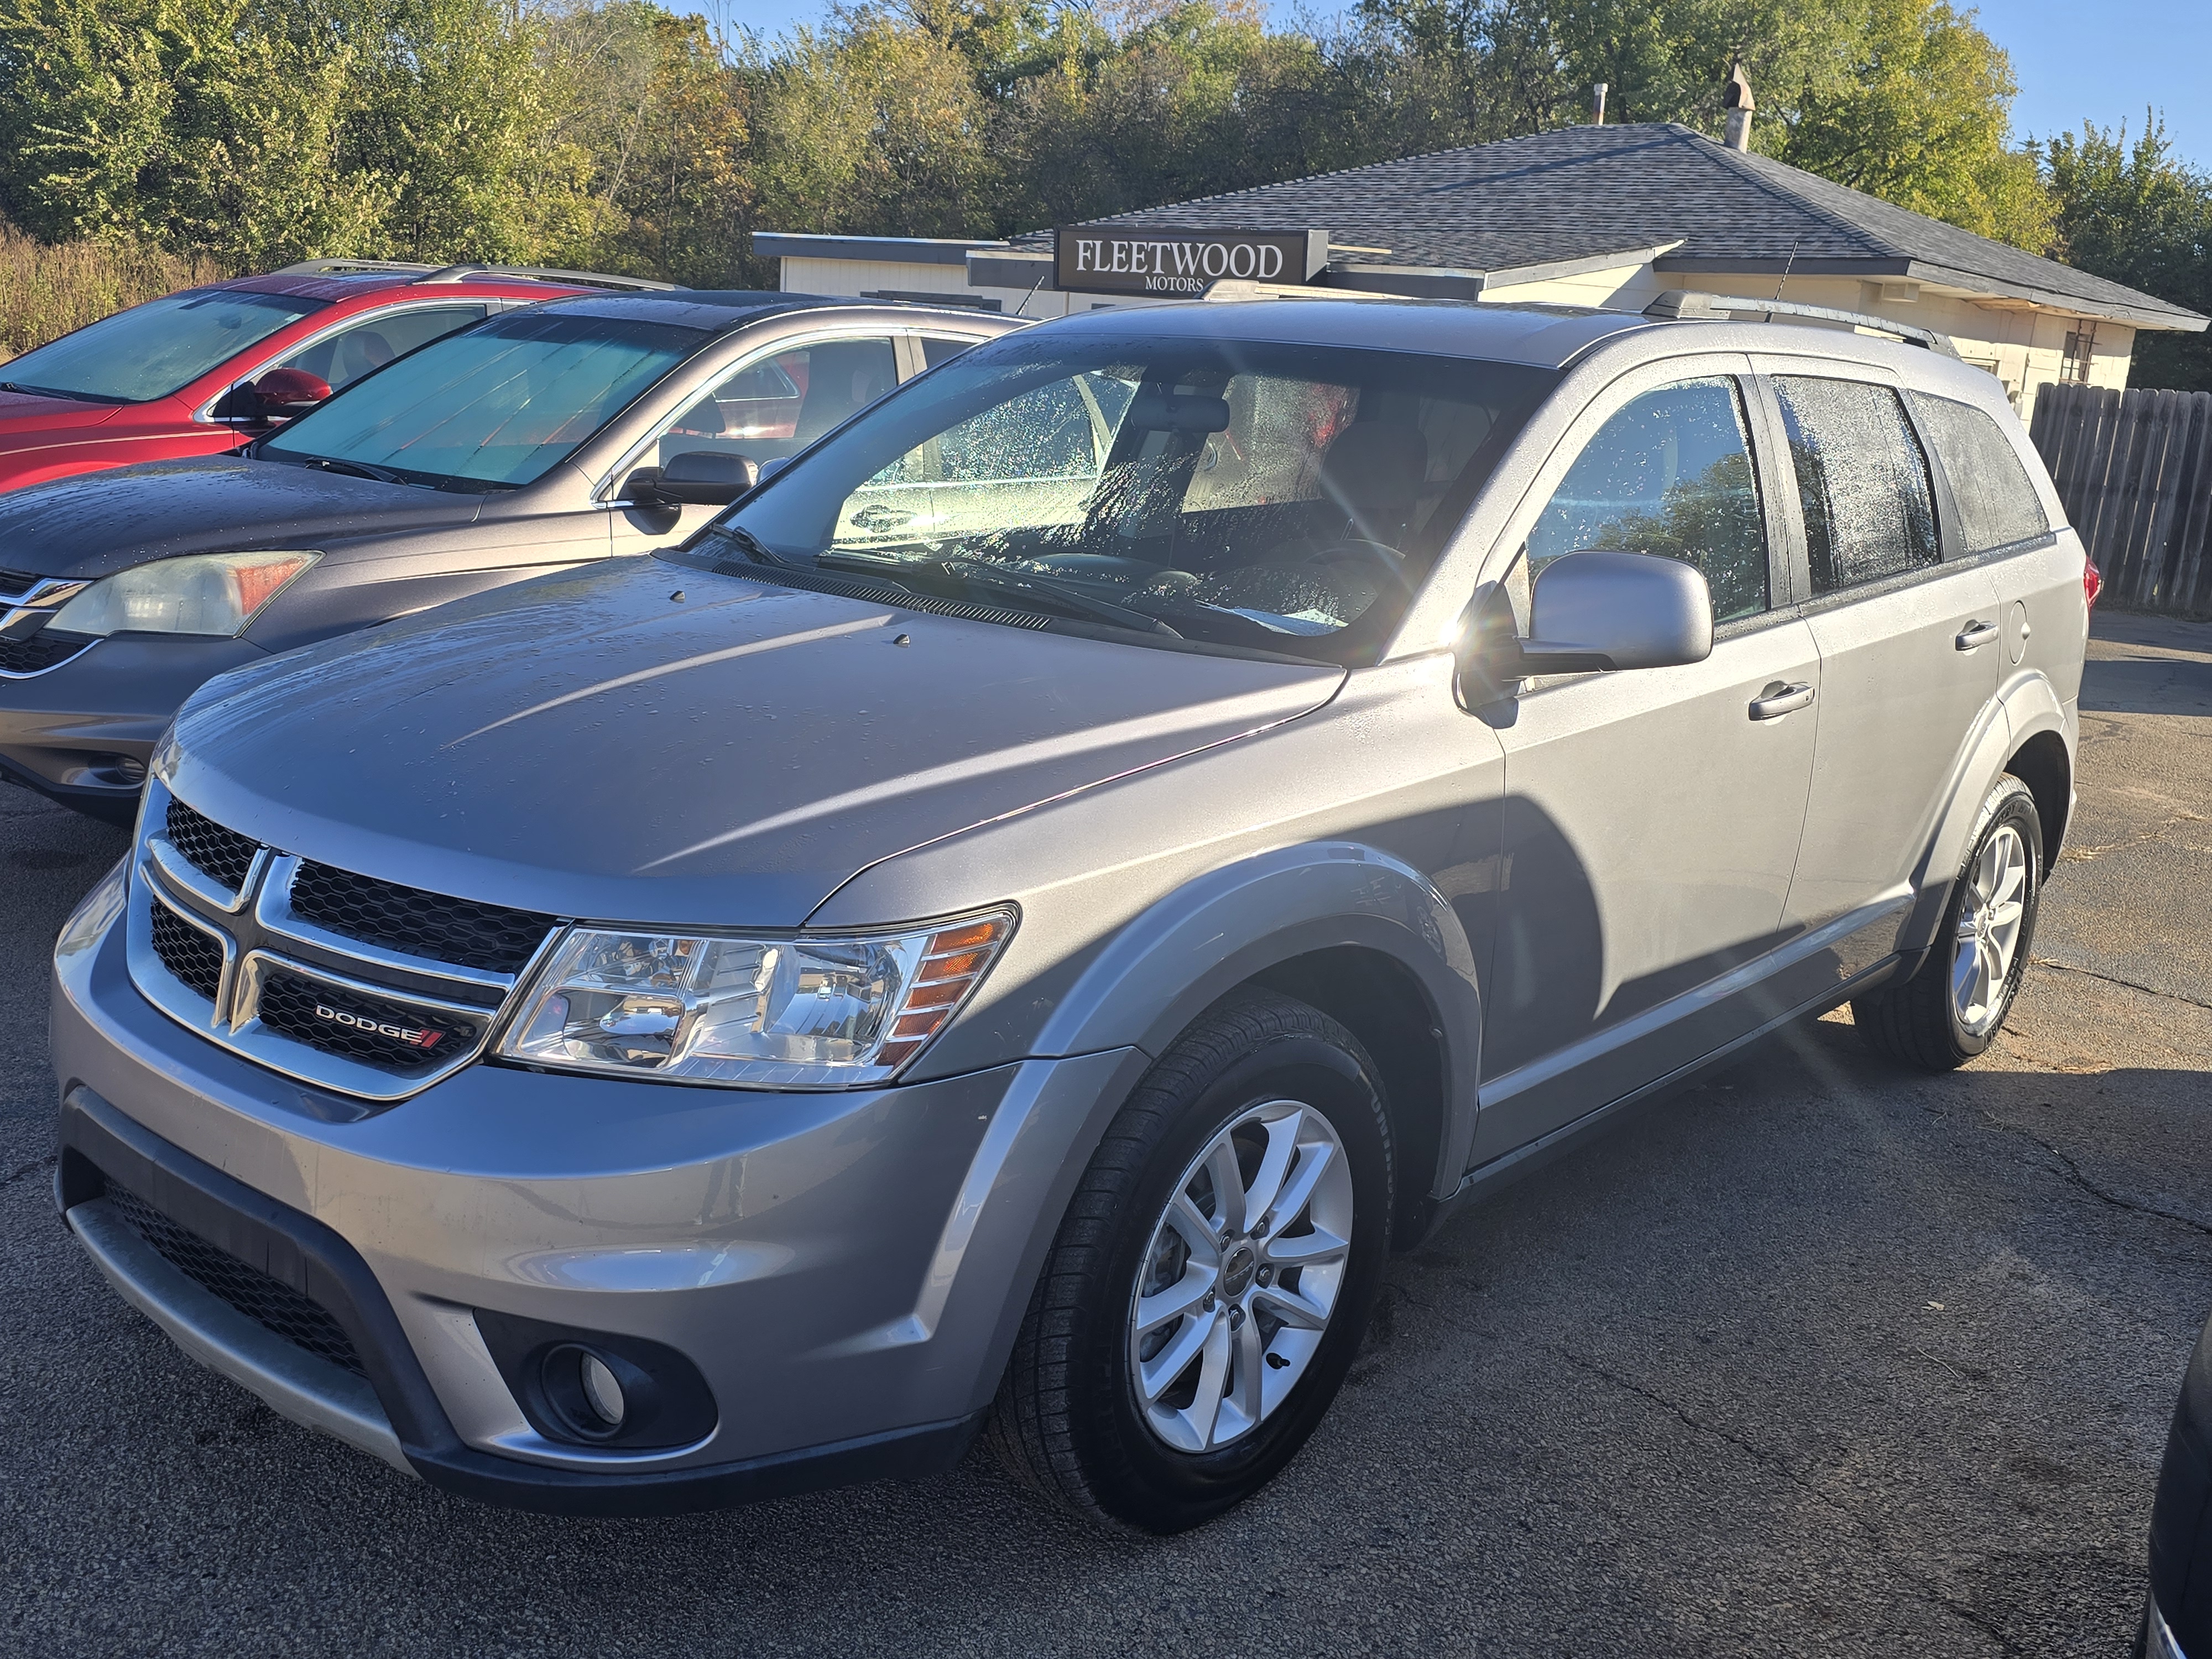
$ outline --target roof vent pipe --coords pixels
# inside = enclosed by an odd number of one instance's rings
[[[1730,74],[1723,89],[1723,101],[1726,112],[1725,144],[1733,149],[1747,152],[1755,100],[1740,60],[1732,61]]]
[[[1593,125],[1601,126],[1605,124],[1606,99],[1608,88],[1607,83],[1601,82],[1593,84]]]

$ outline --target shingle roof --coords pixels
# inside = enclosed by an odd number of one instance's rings
[[[1341,262],[1496,270],[1574,260],[1616,251],[1681,244],[1654,262],[1660,272],[1767,271],[1917,279],[2037,301],[2154,326],[2203,328],[2206,319],[2180,307],[1924,216],[1765,157],[1734,151],[1680,124],[1568,127],[1494,143],[1454,149],[1127,213],[1101,222],[1191,228],[1320,226],[1339,242],[1389,247],[1389,254],[1348,253]]]

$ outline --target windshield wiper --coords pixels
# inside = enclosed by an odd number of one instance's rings
[[[894,563],[875,559],[846,558],[827,552],[817,556],[816,564],[865,571],[903,586],[912,586],[912,577],[940,574],[963,587],[982,589],[998,595],[1029,601],[1035,607],[1058,610],[1062,615],[1104,623],[1120,628],[1181,639],[1181,634],[1159,619],[1105,599],[1096,598],[1051,577],[1003,568],[986,561],[957,556]]]
[[[711,533],[735,543],[746,556],[756,562],[781,566],[787,565],[787,562],[777,556],[753,533],[739,526],[730,524],[711,526]]]
[[[103,404],[127,404],[131,399],[57,388],[31,386],[8,380],[0,380],[0,391],[25,395],[54,397]]]
[[[395,471],[353,461],[318,456],[301,457],[301,464],[313,469],[337,472],[392,484],[405,483],[410,482]]]

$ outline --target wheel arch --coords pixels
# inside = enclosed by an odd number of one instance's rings
[[[2054,862],[2071,811],[2074,722],[2047,677],[2034,672],[2020,677],[1989,703],[1962,747],[1948,794],[1914,878],[1917,902],[1899,942],[1907,952],[1923,949],[1931,942],[1984,800],[1997,778],[2008,773],[2020,776],[2033,793],[2043,824],[2045,868]]]
[[[1158,1057],[1207,1008],[1243,987],[1271,988],[1315,1006],[1350,1029],[1376,1061],[1400,1147],[1400,1192],[1407,1210],[1426,1214],[1426,1200],[1455,1188],[1474,1133],[1480,1007],[1473,949],[1453,908],[1419,872],[1382,850],[1353,842],[1328,842],[1280,848],[1212,872],[1165,896],[1125,926],[1091,963],[1041,1035],[1038,1052],[1072,1054],[1127,1044]]]
[[[2073,801],[2073,758],[2063,737],[2058,730],[2047,728],[2031,732],[2006,761],[2004,771],[2022,780],[2034,797],[2042,833],[2043,868],[2046,875],[2058,860],[2070,818]]]

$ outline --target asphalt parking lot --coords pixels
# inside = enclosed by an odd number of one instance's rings
[[[2085,692],[2082,806],[2039,921],[2035,973],[2005,1036],[1972,1066],[1932,1080],[1873,1060],[1839,1014],[1794,1032],[1504,1194],[1394,1267],[1371,1339],[1335,1412],[1282,1482],[1241,1511],[1191,1536],[1160,1542],[1102,1541],[1032,1506],[979,1453],[950,1476],[668,1521],[574,1522],[497,1511],[445,1496],[287,1422],[182,1356],[102,1284],[52,1212],[52,1084],[45,1062],[46,946],[72,902],[123,849],[125,836],[0,785],[0,1649],[35,1654],[681,1654],[1468,1652],[1489,1655],[2119,1655],[2133,1635],[2151,1483],[2186,1351],[2212,1305],[2212,627],[2106,615]]]

